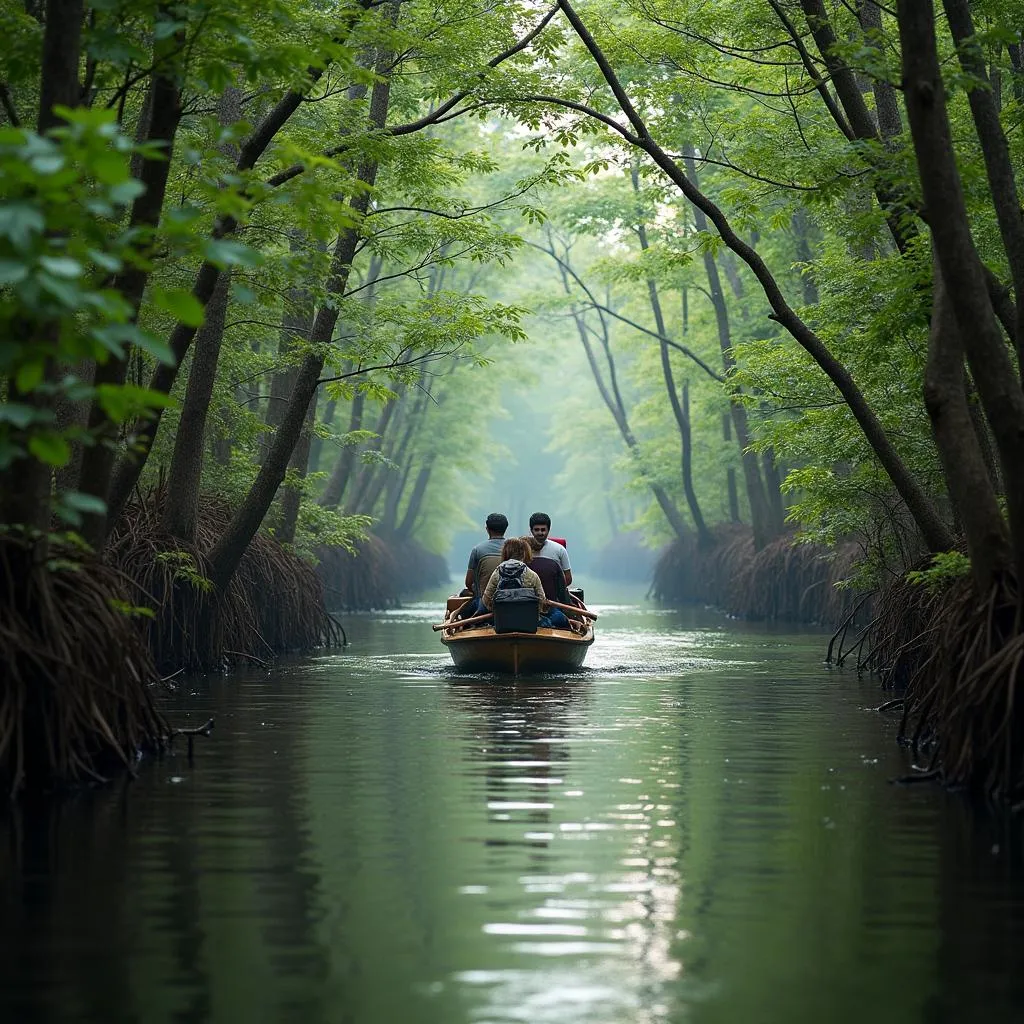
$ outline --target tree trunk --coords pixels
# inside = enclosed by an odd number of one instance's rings
[[[389,485],[385,497],[384,511],[380,523],[380,531],[382,535],[387,536],[396,533],[398,521],[398,513],[411,473],[411,462],[402,467],[393,483]]]
[[[711,251],[705,247],[702,255],[714,312],[732,418],[741,457],[741,462],[750,510],[755,550],[760,550],[775,536],[769,518],[768,504],[756,454],[750,450],[750,439],[746,409],[739,397],[739,393],[729,378],[736,364],[733,356],[728,310],[716,261]],[[687,142],[684,147],[684,160],[687,173],[694,186],[698,185],[693,146]],[[694,213],[696,230],[703,233],[708,231],[707,217],[700,208],[695,207]]]
[[[314,432],[311,438],[311,443],[308,468],[310,473],[319,473],[324,443],[324,439]],[[333,423],[337,401],[332,399],[327,402],[320,424],[324,429],[330,429]]]
[[[681,443],[681,476],[687,501],[701,545],[710,545],[712,539],[705,522],[693,486],[692,478],[691,437],[688,408],[684,410],[675,383],[669,348],[666,342],[667,330],[656,282],[653,276],[648,275],[646,279],[650,304],[659,336],[660,358],[663,379]],[[649,240],[639,207],[636,231],[641,251],[648,252]],[[631,167],[631,176],[634,193],[639,198],[639,178],[637,166],[634,162]]]
[[[181,91],[172,54],[179,43],[177,33],[157,42],[154,48],[154,60],[162,60],[165,71],[152,77],[147,101],[150,108],[146,140],[160,145],[159,157],[140,161],[138,181],[146,188],[133,203],[129,224],[141,233],[141,255],[151,255],[152,239],[162,216],[175,139],[182,115]],[[89,411],[87,426],[97,441],[83,452],[79,490],[104,501],[108,499],[116,455],[113,443],[118,427],[110,421],[100,401],[95,399]],[[136,265],[130,264],[116,276],[113,287],[130,304],[132,321],[136,321],[151,271],[149,261]],[[127,350],[122,359],[111,357],[96,367],[94,381],[97,387],[123,385],[126,379],[130,354]],[[82,530],[83,535],[96,549],[103,546],[112,522],[109,505],[106,513],[86,515]]]
[[[349,443],[342,450],[318,502],[322,507],[334,509],[338,507],[344,495],[354,467],[357,452],[361,445]],[[362,429],[362,422],[365,405],[365,392],[359,390],[353,397],[347,433],[351,433]]]
[[[682,541],[688,530],[676,504],[661,485],[651,480],[644,464],[638,443],[629,425],[626,411],[614,377],[614,363],[606,333],[607,329],[602,320],[602,326],[605,333],[603,340],[605,355],[610,367],[611,391],[605,382],[588,337],[587,327],[580,312],[573,310],[573,318],[594,379],[604,403],[611,414],[631,456],[636,460],[640,470],[640,476],[646,480],[673,533]],[[566,275],[562,267],[562,279],[567,294],[571,294],[571,289]]]
[[[346,506],[346,510],[351,513],[361,513],[365,510],[364,505],[371,482],[380,468],[377,463],[363,461],[361,457],[358,468],[354,475],[352,486]],[[395,400],[387,401],[372,429],[376,437],[371,443],[374,447],[364,447],[361,453],[384,455],[386,428],[394,412]]]
[[[422,509],[423,503],[432,473],[434,463],[436,459],[436,453],[430,453],[417,475],[416,481],[405,512],[401,522],[397,527],[396,534],[400,539],[409,540],[415,528],[416,522]]]
[[[941,276],[988,422],[991,426],[999,454],[1005,485],[1013,557],[1019,580],[1024,580],[1024,415],[1024,396],[989,302],[982,263],[974,247],[950,133],[934,29],[934,12],[930,3],[900,0],[898,8],[907,109],[925,203],[928,208],[943,214],[932,218],[932,235]]]
[[[248,546],[267,513],[285,474],[300,435],[323,368],[339,314],[335,303],[319,308],[310,336],[310,351],[299,366],[293,391],[267,456],[245,499],[208,556],[210,579],[221,592],[231,580]],[[361,235],[359,227],[353,226],[342,231],[336,245],[327,284],[328,293],[339,298],[344,294]],[[381,130],[386,122],[390,93],[391,56],[382,52],[378,58],[376,70],[378,78],[371,94],[369,122],[371,129]],[[364,187],[357,189],[349,205],[355,221],[359,223],[365,215],[369,204],[369,193],[377,177],[377,163],[371,159],[360,168],[358,178]]]
[[[82,0],[47,0],[43,39],[37,131],[42,134],[63,123],[54,106],[77,107],[79,97],[78,73],[81,49]],[[14,461],[0,475],[0,523],[21,525],[45,535],[50,523],[50,502],[52,471],[48,464],[28,455]],[[37,388],[25,394],[20,393],[15,382],[10,380],[7,398],[40,408],[52,407],[51,398]],[[44,371],[47,383],[58,384],[58,368],[52,360],[48,360]],[[30,328],[56,339],[57,327],[51,324],[34,324]],[[47,543],[41,538],[40,556]]]
[[[942,0],[952,37],[957,46],[960,63],[967,77],[967,96],[983,155],[994,208],[1016,295],[1016,329],[1014,338],[1020,374],[1024,375],[1024,252],[1024,223],[1008,143],[1002,128],[998,107],[986,70],[984,58],[976,38],[968,0]]]
[[[284,368],[272,374],[265,418],[265,422],[272,432],[282,420],[286,404],[292,390],[297,368],[289,363],[297,341],[307,341],[312,326],[313,312],[309,291],[301,287],[294,286],[286,290],[277,350],[278,361]],[[302,234],[293,230],[290,234],[290,252],[293,257],[301,248]]]
[[[952,503],[963,527],[977,593],[984,596],[1003,575],[1010,559],[1009,537],[973,426],[964,387],[963,344],[937,262],[934,271],[934,299],[924,386],[924,399]]]
[[[384,508],[381,520],[381,532],[386,535],[396,532],[398,519],[398,510],[410,476],[411,462],[406,462],[406,456],[413,437],[420,426],[432,392],[434,380],[432,377],[420,391],[415,404],[409,414],[400,440],[392,456],[393,460],[399,468],[397,473],[391,476],[385,483]]]
[[[796,253],[799,260],[804,266],[801,272],[801,280],[803,295],[803,302],[805,306],[814,306],[818,304],[820,297],[813,267],[815,257],[811,245],[812,222],[806,210],[801,207],[795,211],[792,221],[796,245]]]
[[[294,544],[303,493],[303,482],[307,476],[310,448],[316,416],[317,395],[315,392],[308,408],[306,420],[288,468],[294,471],[299,479],[296,486],[285,486],[281,501],[281,517],[276,533],[277,540],[285,544]]]
[[[168,535],[187,541],[195,540],[199,508],[206,423],[215,384],[229,301],[230,273],[221,274],[206,310],[206,318],[196,337],[188,380],[167,478],[166,500],[162,517],[162,528]]]
[[[877,77],[872,78],[871,85],[875,102],[876,120],[879,134],[889,150],[897,148],[894,141],[902,132],[902,121],[896,91],[890,83]],[[865,0],[860,6],[860,22],[865,34],[865,44],[880,55],[884,53],[883,41],[884,33],[881,7],[873,0]]]
[[[708,529],[701,510],[694,487],[692,468],[692,435],[690,419],[689,384],[684,382],[682,394],[682,420],[680,427],[682,446],[681,467],[684,490],[689,508],[697,531],[700,544],[709,546],[714,541]]]
[[[42,47],[39,112],[37,122],[37,133],[43,134],[62,123],[62,118],[55,111],[55,106],[78,107],[80,98],[79,69],[81,50],[81,33],[84,11],[84,0],[47,0],[46,5]]]
[[[782,480],[776,463],[774,449],[768,448],[762,454],[761,458],[771,530],[775,536],[779,536],[785,531],[785,524],[786,510],[781,490]]]
[[[910,215],[916,213],[904,188],[891,185],[891,172],[884,179],[874,178],[872,188],[881,208],[885,211],[887,224],[897,249],[905,256],[918,233]],[[851,104],[846,113],[856,130],[851,129],[843,116],[837,116],[833,105],[826,104],[840,130],[851,140],[887,142],[875,125],[858,90],[845,90],[841,95],[842,102]],[[993,272],[985,268],[986,288],[997,317],[1012,340],[1017,336],[1017,319],[1015,310],[1006,288]],[[813,17],[827,28],[821,36],[821,44],[828,45],[831,64],[843,65],[843,57],[830,44],[835,38],[820,0],[805,0],[818,11]],[[769,1],[785,23],[786,17],[776,0]]]
[[[326,60],[321,65],[308,68],[302,89],[289,91],[269,110],[240,148],[235,168],[238,173],[250,172],[277,135],[303,102],[309,91],[322,76],[332,61]],[[161,421],[162,409],[155,409],[143,423],[135,424],[133,450],[121,456],[114,467],[107,498],[107,530],[117,521],[143,470]],[[173,358],[172,365],[158,364],[151,377],[148,388],[161,394],[169,394],[177,378],[178,369],[188,352],[196,333],[197,328],[178,323],[168,339]],[[193,296],[204,309],[214,292],[221,270],[206,260],[198,270],[192,292]],[[346,36],[361,13],[370,6],[370,0],[359,0],[358,4],[345,12],[336,38],[340,40]],[[221,239],[234,233],[239,223],[233,216],[222,216],[217,220],[211,233],[211,239]]]
[[[730,521],[737,524],[741,522],[736,474],[734,467],[730,466],[727,470],[727,492],[730,517]],[[731,415],[727,412],[722,415],[723,439],[731,445],[732,439],[732,432],[731,428],[732,420]]]
[[[1011,81],[1014,97],[1018,104],[1024,103],[1024,54],[1020,43],[1010,43],[1008,47],[1008,53],[1011,61],[1012,73]]]
[[[387,469],[375,463],[366,463],[361,466],[353,488],[351,499],[347,504],[347,510],[353,514],[372,514],[374,508],[386,482]],[[401,399],[401,390],[394,399],[387,401],[374,428],[374,432],[377,436],[378,453],[387,458],[392,446],[387,434],[397,406]]]
[[[197,335],[167,480],[167,497],[162,520],[163,529],[170,535],[189,541],[194,541],[199,511],[204,445],[208,415],[216,381],[230,295],[231,269],[220,274],[205,312],[205,320]],[[222,127],[233,125],[241,116],[241,91],[229,85],[222,94],[219,105],[219,121]],[[233,147],[224,147],[221,152],[230,159],[237,160],[237,153]]]

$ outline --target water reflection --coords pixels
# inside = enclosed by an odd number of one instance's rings
[[[672,856],[660,856],[648,817],[659,808],[642,791],[633,799],[606,807],[599,788],[584,781],[593,766],[593,748],[609,742],[618,725],[594,723],[593,684],[574,680],[510,686],[483,683],[452,685],[449,698],[463,716],[469,757],[463,769],[475,778],[491,829],[483,844],[502,852],[487,863],[492,877],[506,880],[496,891],[488,889],[492,914],[481,930],[493,943],[488,956],[505,967],[478,967],[458,972],[455,978],[482,999],[476,1014],[491,1021],[600,1021],[665,1019],[657,1001],[646,1006],[644,992],[679,975],[679,964],[670,953],[679,887]],[[630,787],[640,780],[623,778],[619,782]],[[629,833],[625,844],[612,834]]]
[[[43,814],[28,813],[0,825],[0,1021],[19,1024],[213,1022],[344,1024],[499,1022],[760,1024],[1017,1021],[1024,1005],[1024,877],[1020,826],[976,817],[962,800],[925,788],[897,789],[886,782],[906,769],[884,723],[864,712],[874,693],[821,669],[819,638],[621,608],[607,612],[584,674],[511,686],[496,679],[454,677],[416,609],[352,623],[353,648],[279,673],[197,683],[171,707],[176,717],[218,715],[218,730],[190,765],[181,753],[143,769],[139,781],[95,792]]]
[[[455,679],[447,692],[451,705],[459,710],[466,725],[463,735],[464,762],[461,773],[484,781],[483,794],[488,823],[499,824],[499,829],[488,829],[483,845],[494,848],[522,846],[534,850],[547,848],[553,835],[551,829],[554,787],[562,786],[571,753],[564,741],[572,718],[586,713],[587,685],[576,680],[527,682],[505,685],[494,680],[466,682]]]

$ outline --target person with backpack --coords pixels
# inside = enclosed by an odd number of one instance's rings
[[[532,557],[530,541],[526,538],[513,537],[506,540],[501,549],[501,562],[494,570],[483,591],[482,602],[487,611],[493,610],[495,592],[499,589],[531,589],[538,598],[539,626],[558,629],[570,629],[569,620],[561,610],[548,606],[540,577],[527,565]]]

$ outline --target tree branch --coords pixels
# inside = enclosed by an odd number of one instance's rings
[[[934,551],[949,551],[954,542],[953,535],[916,477],[908,468],[846,366],[836,358],[828,347],[788,304],[777,282],[760,255],[737,235],[722,210],[691,181],[681,168],[653,139],[643,119],[634,106],[603,51],[568,0],[559,0],[559,4],[576,33],[596,64],[635,133],[636,145],[643,149],[692,204],[703,211],[716,228],[724,243],[750,267],[761,286],[778,321],[811,356],[842,394],[876,456],[905,502],[929,548]],[[624,137],[626,133],[615,125]]]
[[[6,82],[0,82],[0,102],[9,121],[12,127],[19,128],[21,124],[17,114],[9,88]]]
[[[652,330],[617,312],[606,305],[599,302],[585,283],[571,266],[563,260],[552,250],[533,242],[527,241],[526,244],[547,254],[567,273],[571,276],[588,297],[590,307],[613,317],[641,332],[662,342],[682,353],[692,360],[707,374],[720,383],[724,383],[724,378],[718,374],[690,349],[660,333]]]
[[[365,367],[360,367],[345,374],[319,379],[316,385],[320,385],[345,380],[356,376],[360,376],[376,371],[393,369],[420,364],[453,355],[462,347],[460,343],[449,348],[421,354],[413,358],[403,359],[397,357],[388,363]]]

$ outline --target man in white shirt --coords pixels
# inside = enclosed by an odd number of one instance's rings
[[[546,513],[538,512],[531,515],[529,523],[533,540],[531,545],[534,558],[550,558],[558,563],[564,574],[566,587],[572,584],[572,574],[567,549],[562,545],[553,541],[548,538],[551,524],[551,518]]]

